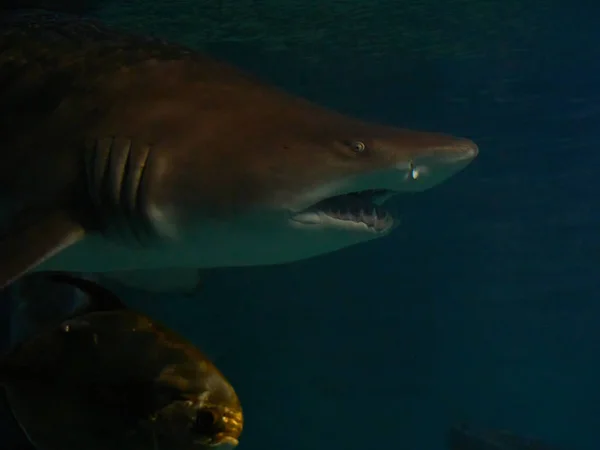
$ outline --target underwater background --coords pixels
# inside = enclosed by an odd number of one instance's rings
[[[598,263],[600,259],[600,213],[597,209],[600,132],[600,4],[587,1],[416,0],[324,1],[309,0],[95,1],[73,3],[49,1],[133,31],[151,33],[208,51],[293,92],[359,117],[408,127],[441,131],[472,138],[480,147],[480,155],[467,169],[431,191],[398,198],[397,204],[405,223],[390,236],[303,262],[273,267],[210,271],[195,298],[141,294],[132,289],[121,292],[126,300],[187,336],[208,353],[237,390],[243,404],[246,424],[240,445],[246,450],[327,448],[353,450],[383,446],[405,450],[444,450],[447,428],[462,422],[485,428],[501,428],[537,437],[564,449],[596,450],[600,449],[600,316]],[[12,450],[29,448],[7,412],[0,422],[3,447]]]

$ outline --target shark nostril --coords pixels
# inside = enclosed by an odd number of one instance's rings
[[[419,177],[419,171],[417,167],[415,165],[413,161],[410,161],[408,167],[409,171],[408,174],[408,178],[415,180]]]

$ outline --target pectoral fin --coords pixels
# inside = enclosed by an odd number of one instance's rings
[[[0,238],[0,289],[4,288],[49,258],[82,239],[85,234],[84,228],[63,211],[57,211],[31,220],[20,220],[18,225],[13,226],[4,234]]]

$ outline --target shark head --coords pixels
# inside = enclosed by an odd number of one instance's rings
[[[155,179],[147,185],[147,213],[158,233],[175,242],[185,242],[189,260],[217,243],[220,260],[210,264],[232,266],[280,263],[307,258],[387,235],[400,221],[385,205],[386,199],[402,193],[419,192],[437,185],[466,167],[478,155],[478,147],[470,140],[437,133],[410,130],[366,122],[295,99],[291,105],[276,104],[270,108],[261,107],[246,114],[242,110],[227,120],[227,128],[233,130],[212,143],[212,151],[167,152],[156,156],[152,173]],[[178,142],[174,148],[194,148],[193,139],[187,143]],[[180,162],[177,155],[185,155],[185,165]]]

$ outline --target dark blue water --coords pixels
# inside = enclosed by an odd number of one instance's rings
[[[299,50],[268,51],[259,43],[215,43],[210,50],[288,89],[344,111],[380,121],[468,136],[480,145],[481,154],[470,167],[450,181],[425,193],[397,200],[406,222],[390,237],[308,261],[280,267],[222,271],[210,276],[198,298],[146,302],[137,296],[132,301],[190,337],[207,351],[236,387],[245,408],[246,426],[241,446],[248,450],[321,448],[359,450],[381,446],[409,450],[442,450],[447,427],[460,421],[536,436],[565,449],[594,450],[600,449],[600,300],[600,213],[598,209],[600,158],[600,29],[597,25],[599,7],[591,2],[553,2],[543,9],[520,12],[525,29],[533,30],[526,41],[501,23],[490,23],[477,41],[478,52],[468,57],[422,54],[418,50],[374,56],[324,51],[321,61],[308,64]]]

